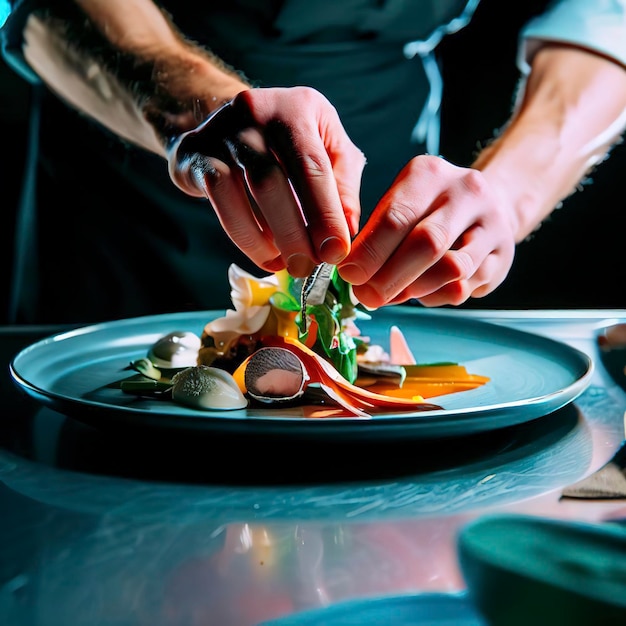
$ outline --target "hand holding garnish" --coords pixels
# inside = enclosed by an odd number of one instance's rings
[[[237,409],[246,407],[249,400],[267,405],[299,402],[313,404],[330,402],[344,409],[348,415],[363,417],[386,411],[409,412],[442,409],[439,405],[426,402],[424,398],[471,389],[487,383],[488,378],[467,373],[464,367],[455,363],[418,365],[400,329],[394,325],[390,330],[390,354],[361,335],[355,320],[371,318],[354,297],[350,285],[341,279],[334,266],[322,264],[306,279],[294,278],[284,271],[259,279],[231,264],[229,271],[232,300],[235,308],[206,324],[200,339],[194,333],[175,331],[160,339],[148,352],[147,356],[130,365],[141,377],[122,382],[122,389],[131,393],[164,397],[201,409]],[[193,366],[181,367],[191,360],[189,346],[194,353]]]

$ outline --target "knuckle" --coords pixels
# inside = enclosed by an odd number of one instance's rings
[[[470,255],[463,251],[450,251],[445,257],[448,272],[451,276],[453,280],[462,280],[467,279],[473,275],[475,270],[475,265]]]
[[[258,172],[255,174],[249,173],[248,178],[251,186],[250,189],[252,194],[257,202],[262,202],[262,199],[266,199],[266,202],[272,201],[279,202],[281,198],[284,188],[277,176],[271,176],[267,175],[267,172],[260,176]]]
[[[297,99],[302,99],[306,103],[317,103],[325,99],[319,91],[309,86],[296,86],[292,88],[292,92],[299,98]]]
[[[326,160],[323,155],[317,153],[313,150],[307,150],[297,155],[297,159],[303,172],[305,177],[317,178],[321,178],[329,174]]]
[[[422,154],[414,157],[408,162],[409,174],[416,174],[424,171],[434,176],[440,175],[448,166],[448,163],[442,158],[431,155]]]
[[[393,232],[405,233],[409,231],[414,227],[417,217],[412,208],[404,203],[395,200],[390,203],[385,213],[384,217],[387,228]]]
[[[260,250],[258,238],[250,234],[247,230],[238,228],[233,226],[229,234],[237,244],[238,247],[245,253],[252,256],[253,258],[257,256]]]
[[[427,221],[419,225],[416,231],[415,240],[419,247],[426,250],[429,254],[435,258],[440,258],[449,249],[450,245],[448,235],[444,227],[436,222]]]
[[[368,238],[362,240],[359,248],[360,264],[363,268],[378,267],[381,265],[385,258],[383,253],[379,246],[374,246],[372,241]]]
[[[305,245],[308,250],[308,240],[303,237],[301,230],[294,228],[290,228],[280,233],[281,242],[284,244],[280,247],[299,250]]]
[[[449,300],[451,305],[457,306],[462,304],[468,300],[471,294],[471,292],[467,281],[464,280],[453,283],[457,288],[450,292]]]
[[[469,168],[463,176],[463,183],[468,192],[477,197],[481,197],[487,194],[487,184],[482,173],[477,170]]]
[[[398,296],[403,291],[410,280],[407,280],[403,277],[398,276],[384,283],[379,286],[378,292],[383,300],[387,302]]]
[[[258,122],[264,116],[267,105],[267,99],[264,90],[254,89],[249,89],[243,91],[236,95],[232,102],[232,106],[238,115],[245,119],[246,118]]]
[[[440,289],[427,297],[431,305],[449,304],[447,305],[457,306],[462,304],[469,299],[471,292],[469,284],[467,280],[460,280],[450,282]]]
[[[270,263],[276,258],[277,251],[273,243],[259,231],[249,227],[244,220],[231,220],[227,222],[227,231],[229,236],[236,244],[238,248],[252,260],[258,264],[263,265]]]

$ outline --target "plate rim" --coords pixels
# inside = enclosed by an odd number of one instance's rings
[[[430,317],[446,324],[459,322],[474,329],[487,329],[499,335],[510,333],[517,339],[530,338],[542,345],[567,354],[569,358],[579,360],[580,373],[570,384],[549,393],[525,399],[480,406],[475,405],[462,408],[376,414],[370,418],[343,416],[319,419],[294,415],[275,415],[276,410],[268,409],[268,415],[240,415],[245,409],[230,411],[208,411],[177,406],[175,411],[156,409],[152,405],[149,410],[136,407],[120,406],[71,396],[43,388],[29,380],[28,374],[20,371],[20,362],[38,350],[86,335],[137,326],[148,329],[151,324],[162,323],[168,319],[187,322],[202,319],[208,321],[225,313],[221,310],[187,311],[134,317],[85,325],[55,333],[34,342],[19,351],[10,361],[9,370],[14,383],[37,401],[68,416],[92,423],[101,421],[92,414],[100,413],[115,414],[115,419],[140,424],[162,421],[162,426],[173,420],[185,429],[197,427],[204,429],[214,426],[225,431],[243,429],[263,430],[269,428],[287,433],[296,423],[300,434],[339,433],[344,429],[356,432],[366,425],[370,431],[390,430],[415,426],[422,438],[427,436],[425,422],[436,422],[434,436],[442,436],[441,428],[451,428],[453,435],[462,434],[466,429],[457,429],[459,418],[483,417],[492,418],[510,410],[521,410],[523,404],[524,408],[549,407],[548,414],[570,403],[583,393],[590,383],[595,367],[593,359],[585,352],[564,342],[528,331],[506,326],[463,314],[443,316],[425,309],[396,304],[393,317],[411,316],[417,319]],[[525,422],[530,420],[522,416],[516,419],[510,418],[499,425],[469,429],[473,433]],[[84,419],[79,415],[85,413]]]

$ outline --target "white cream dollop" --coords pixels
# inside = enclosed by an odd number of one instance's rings
[[[201,340],[199,336],[194,333],[187,331],[174,331],[160,338],[150,349],[148,353],[148,357],[155,367],[175,369],[193,366],[197,364],[198,352],[201,347]]]

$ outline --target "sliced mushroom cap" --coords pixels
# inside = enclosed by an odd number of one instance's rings
[[[309,376],[302,362],[292,351],[278,347],[264,347],[252,354],[247,363],[244,378],[246,388],[249,395],[259,401],[268,403],[273,402],[290,401],[302,395],[309,380]]]

